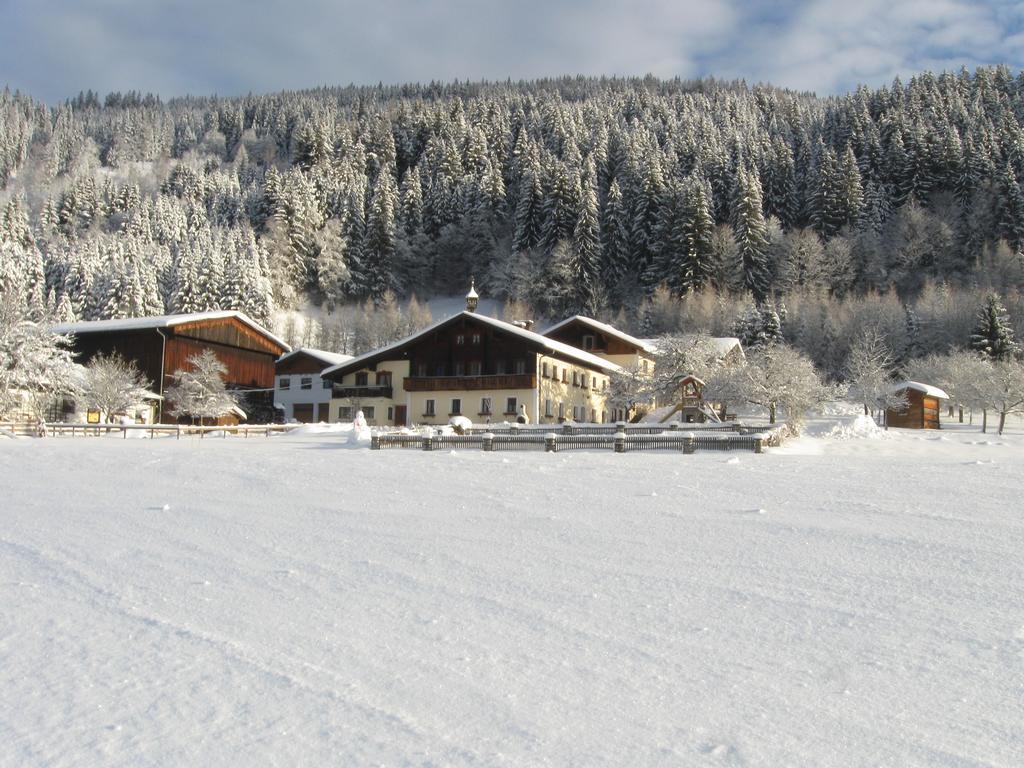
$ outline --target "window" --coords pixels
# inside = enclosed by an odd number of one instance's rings
[[[579,373],[574,370],[572,376],[572,383],[574,387],[579,387]]]
[[[558,378],[558,369],[557,365],[552,364],[552,369],[551,378],[555,380],[559,379]]]
[[[461,415],[461,398],[453,398],[451,401],[451,406],[450,415]]]
[[[387,421],[389,422],[393,421],[394,417],[394,410],[392,406],[388,406],[387,411]]]
[[[290,377],[281,377],[279,380],[279,388],[282,390],[290,390]]]
[[[435,368],[434,375],[437,376],[444,376],[446,371],[444,362],[435,364]]]
[[[351,421],[353,418],[353,408],[350,406],[339,406],[338,413],[338,421]]]
[[[514,374],[524,374],[526,371],[526,361],[524,360],[518,359],[514,361]]]
[[[596,390],[598,387],[598,381],[595,375],[591,377],[592,388]]]
[[[390,387],[392,384],[392,375],[390,371],[381,371],[376,374],[376,382],[377,386],[381,386]]]
[[[518,402],[516,397],[509,397],[507,398],[505,414],[507,415],[516,414],[518,411]]]
[[[424,406],[424,416],[428,416],[433,417],[435,414],[435,399],[426,399]]]
[[[478,376],[482,374],[482,363],[479,361],[470,361],[468,365],[468,370],[470,375],[474,376]]]
[[[584,334],[582,337],[583,350],[590,350],[594,349],[595,343],[595,336],[591,334]]]
[[[426,363],[418,363],[416,368],[418,377],[425,377],[428,375],[427,371],[428,369]]]
[[[544,415],[549,418],[553,416],[552,407],[552,403],[551,399],[545,399],[545,406]]]
[[[558,418],[563,421],[565,417],[565,403],[561,401],[558,405]]]
[[[642,371],[645,373],[649,372],[648,371],[648,361],[643,359],[642,364]]]
[[[455,338],[455,342],[457,346],[463,346],[465,343],[465,334],[458,334]]]
[[[494,366],[496,375],[500,375],[505,374],[505,361],[500,359],[495,360]]]
[[[375,406],[365,406],[361,408],[365,419],[368,423],[375,419]]]
[[[322,379],[321,384],[322,382],[322,388],[326,390],[331,390],[332,388],[332,383],[330,380]]]
[[[549,378],[549,364],[546,362],[542,362],[542,378]]]
[[[491,397],[483,397],[481,400],[480,415],[490,415],[492,411],[491,410]]]
[[[475,345],[479,345],[481,342],[481,333],[474,333],[471,338],[472,344]]]
[[[300,377],[300,389],[305,390],[312,390],[312,377]]]
[[[355,374],[355,386],[367,386],[368,382],[368,372],[359,372]]]
[[[562,370],[562,383],[567,384],[568,382],[568,371],[565,367]]]
[[[463,362],[456,362],[454,365],[454,376],[461,376],[465,375],[465,367]]]

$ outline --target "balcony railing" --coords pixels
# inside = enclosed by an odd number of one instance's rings
[[[404,377],[404,387],[406,391],[446,391],[469,390],[526,389],[536,388],[536,374],[504,374],[497,375],[453,376],[427,377]]]
[[[335,384],[332,389],[332,396],[335,398],[353,398],[357,399],[366,398],[392,398],[392,394],[393,390],[392,386],[374,385],[341,385]]]

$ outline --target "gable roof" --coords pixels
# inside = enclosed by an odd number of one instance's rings
[[[739,348],[742,355],[743,352],[742,346],[739,339],[735,337],[720,337],[706,336],[707,340],[717,354],[723,357],[728,354],[734,349]],[[658,346],[658,339],[642,339],[645,344],[649,345],[653,352],[657,352]],[[696,338],[697,334],[689,334],[684,337],[691,338]]]
[[[605,359],[534,332],[500,320],[473,312],[464,311],[437,322],[413,334],[377,350],[370,352],[324,370],[321,375],[325,376],[329,374],[343,375],[358,370],[372,363],[389,359],[390,354],[397,352],[418,339],[453,323],[459,319],[470,319],[478,321],[495,329],[520,338],[535,345],[548,352],[555,353],[589,367],[608,372],[620,371],[620,366]]]
[[[305,354],[322,362],[327,366],[339,365],[352,359],[353,356],[345,354],[330,352],[313,348],[301,347],[284,354],[275,361],[279,363],[300,354]]]
[[[935,386],[909,380],[907,381],[898,382],[890,386],[890,392],[897,392],[905,389],[909,389],[921,392],[926,395],[940,399],[950,399],[947,393],[943,390]]]
[[[597,331],[615,338],[650,354],[656,352],[655,348],[649,341],[634,337],[612,326],[586,316],[574,315],[546,329],[542,334],[546,336],[574,322],[579,322]]]
[[[291,346],[243,313],[231,310],[194,313],[78,322],[54,325],[50,330],[59,334],[78,334],[170,328],[191,323],[212,320],[234,318],[290,352]]]

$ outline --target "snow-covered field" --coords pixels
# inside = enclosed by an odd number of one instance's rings
[[[818,424],[817,432],[764,455],[426,452],[349,450],[344,433],[320,433],[245,440],[0,439],[0,766],[449,766],[1024,766],[1024,438],[1019,425],[1004,438],[955,428],[938,433],[893,432],[873,438],[854,428]]]

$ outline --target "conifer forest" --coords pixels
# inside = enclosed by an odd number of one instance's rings
[[[994,67],[937,74],[825,98],[775,87],[711,80],[568,78],[519,82],[328,88],[232,98],[83,93],[59,105],[46,105],[21,92],[0,91],[0,295],[63,321],[236,308],[281,331],[283,310],[316,311],[304,342],[351,353],[372,344],[367,319],[413,314],[412,325],[425,320],[411,299],[462,294],[472,274],[482,295],[506,301],[506,312],[554,320],[576,312],[598,317],[642,336],[702,330],[718,335],[780,334],[833,378],[840,375],[851,344],[870,326],[904,359],[969,346],[980,308],[996,293],[1009,326],[1024,334],[1024,126],[1024,75]]]

